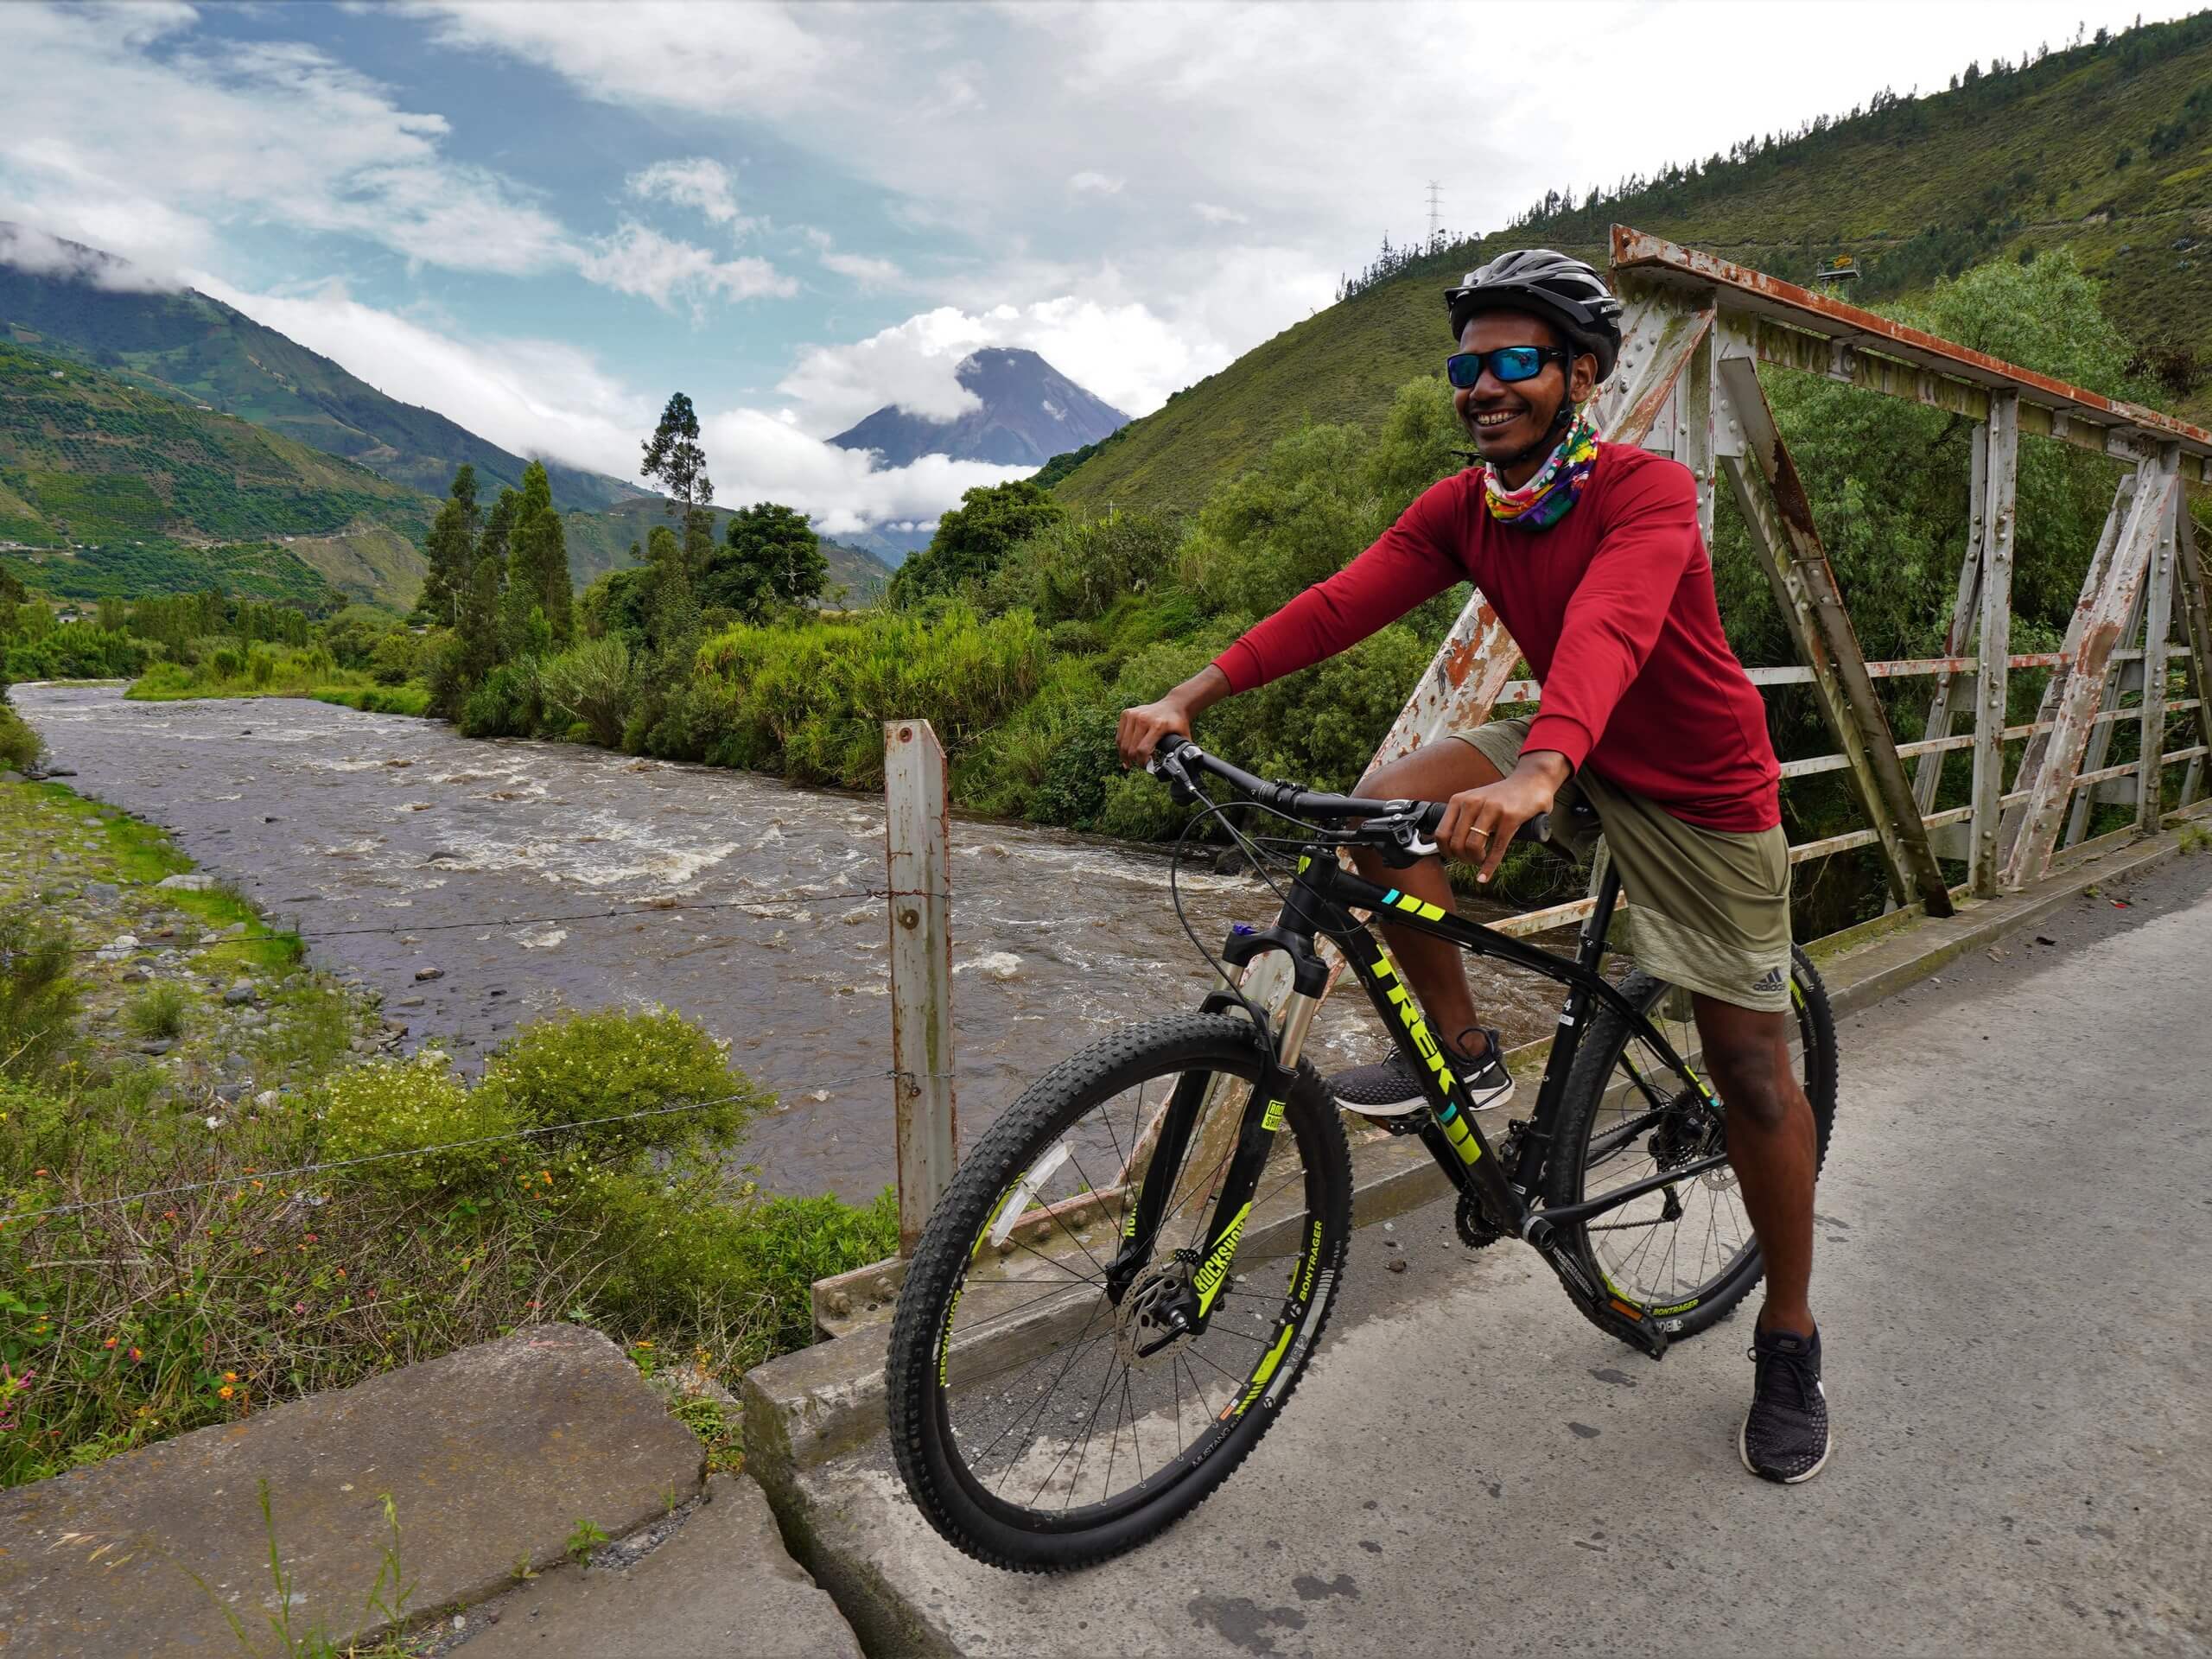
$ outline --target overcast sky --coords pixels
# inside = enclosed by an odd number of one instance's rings
[[[1426,229],[1427,181],[1439,181],[1448,228],[1490,230],[1547,189],[1609,181],[1894,91],[1939,88],[1960,68],[2187,4],[1999,3],[1089,4],[447,3],[213,6],[138,0],[118,6],[0,5],[0,216],[130,257],[155,281],[189,283],[332,357],[392,396],[435,407],[499,443],[632,477],[640,442],[670,391],[685,390],[702,411],[719,500],[785,499],[819,516],[825,529],[927,517],[1002,469],[938,460],[888,473],[819,442],[886,402],[944,416],[963,400],[952,368],[978,344],[1028,345],[1102,397],[1138,415],[1329,301],[1339,273]]]

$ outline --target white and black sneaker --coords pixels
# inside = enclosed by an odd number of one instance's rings
[[[1417,1127],[1427,1103],[1421,1080],[1402,1054],[1395,1050],[1386,1059],[1341,1072],[1329,1081],[1338,1107],[1382,1126],[1402,1132]],[[1503,1060],[1501,1038],[1496,1030],[1484,1030],[1487,1044],[1482,1054],[1472,1060],[1443,1051],[1465,1090],[1471,1109],[1480,1111],[1503,1106],[1511,1100],[1515,1084]]]
[[[1809,1338],[1790,1332],[1756,1332],[1749,1356],[1755,1363],[1754,1399],[1739,1431],[1739,1453],[1747,1470],[1760,1478],[1783,1484],[1796,1484],[1813,1478],[1827,1463],[1831,1447],[1828,1414],[1821,1378],[1821,1343],[1817,1330]]]

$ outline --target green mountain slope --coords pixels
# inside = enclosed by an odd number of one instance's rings
[[[1532,215],[1525,223],[1414,259],[1386,278],[1280,334],[1108,439],[1052,484],[1057,495],[1081,511],[1103,512],[1109,504],[1190,512],[1300,423],[1377,422],[1396,386],[1440,365],[1448,349],[1440,290],[1465,270],[1511,246],[1551,245],[1604,263],[1610,224],[1622,222],[1801,282],[1836,254],[1856,254],[1866,277],[1847,297],[1863,304],[1915,290],[1978,262],[2066,245],[2105,286],[2106,307],[2192,418],[2212,415],[2212,12],[2050,55],[2031,67],[1979,74],[1958,90],[1819,121],[1803,136],[1688,169],[1674,168],[1608,199]]]
[[[350,462],[230,416],[192,409],[72,361],[0,343],[0,543],[14,543],[53,591],[93,597],[103,592],[178,591],[214,579],[234,590],[302,598],[312,584],[285,563],[288,559],[348,595],[401,606],[410,604],[424,566],[416,545],[435,509],[430,499]],[[243,587],[222,580],[219,572],[234,567],[255,579]],[[209,549],[259,548],[250,560],[235,552],[212,558]]]
[[[331,360],[199,291],[130,292],[6,262],[11,237],[36,234],[0,220],[0,338],[94,366],[173,400],[229,413],[307,445],[352,460],[425,493],[442,494],[461,462],[472,463],[488,493],[519,486],[526,461],[437,413],[389,397]],[[640,493],[633,484],[548,461],[556,507],[599,510]],[[60,243],[86,271],[128,267],[115,257],[72,243]]]
[[[654,524],[674,524],[661,497],[637,498],[600,512],[565,513],[563,522],[573,579],[579,590],[599,575],[630,564],[632,543],[643,548]],[[887,584],[891,569],[863,549],[824,538],[820,546],[828,563],[830,582],[848,588],[848,604],[858,605],[875,598]],[[721,541],[732,512],[728,508],[710,508],[715,519],[714,537]]]

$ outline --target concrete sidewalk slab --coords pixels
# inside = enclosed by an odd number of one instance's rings
[[[479,1631],[450,1652],[465,1652],[467,1659],[720,1659],[741,1654],[751,1659],[861,1659],[861,1648],[834,1603],[785,1553],[773,1514],[760,1488],[749,1479],[718,1474],[710,1478],[704,1497],[672,1537],[633,1564],[612,1568],[563,1567],[468,1615],[468,1628]]]
[[[1163,1538],[1107,1566],[1059,1578],[1020,1577],[978,1566],[938,1541],[905,1498],[880,1444],[779,1473],[785,1531],[875,1653],[1280,1656],[1560,1652],[2203,1653],[2212,1637],[2212,1414],[2202,1384],[2212,1314],[2212,903],[2202,860],[2136,875],[2129,911],[2081,898],[2039,918],[2062,948],[1962,956],[1934,983],[1845,1019],[1839,1128],[1818,1200],[1817,1306],[1826,1334],[1838,1450],[1817,1482],[1779,1489],[1745,1474],[1733,1440],[1749,1388],[1748,1315],[1649,1364],[1587,1327],[1529,1252],[1503,1244],[1471,1255],[1453,1243],[1445,1205],[1396,1222],[1411,1271],[1387,1276],[1373,1230],[1356,1240],[1341,1321],[1283,1420],[1228,1485]]]
[[[517,1565],[556,1562],[579,1517],[618,1537],[696,1494],[704,1475],[702,1450],[607,1338],[584,1328],[554,1323],[107,1461],[0,1496],[0,1650],[54,1659],[239,1653],[226,1609],[265,1646],[275,1599],[257,1490],[268,1483],[296,1633],[320,1625],[334,1637],[374,1634],[386,1621],[362,1611],[388,1542],[379,1494],[392,1495],[414,1613],[479,1600],[510,1582]]]

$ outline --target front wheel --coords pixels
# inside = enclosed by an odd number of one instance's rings
[[[891,1440],[899,1471],[921,1512],[950,1543],[988,1564],[1027,1571],[1077,1567],[1133,1548],[1195,1507],[1236,1467],[1274,1421],[1308,1362],[1332,1301],[1351,1226],[1351,1170],[1343,1124],[1311,1068],[1300,1066],[1224,1280],[1198,1263],[1240,1121],[1263,1057],[1250,1024],[1232,1015],[1181,1015],[1128,1028],[1073,1056],[1032,1084],[964,1160],[918,1243],[897,1305],[887,1365]],[[1164,1216],[1148,1240],[1129,1240],[1141,1172],[1148,1166],[1153,1127],[1179,1085],[1209,1103],[1173,1175]],[[1201,1330],[1162,1342],[1146,1311],[1172,1306],[1196,1277],[1211,1312]],[[1143,1262],[1117,1299],[1108,1294],[1106,1270],[1127,1244],[1138,1244]]]
[[[1732,1313],[1763,1274],[1763,1260],[1731,1166],[1722,1163],[1562,1230],[1562,1237],[1613,1295],[1633,1305],[1674,1338],[1700,1333]],[[1674,1168],[1685,1168],[1726,1149],[1726,1118],[1675,1076],[1646,1039],[1609,1008],[1596,1016],[1570,1073],[1546,1179],[1546,1198],[1552,1205],[1576,1204]],[[1816,1136],[1816,1171],[1826,1157],[1836,1109],[1837,1049],[1832,1011],[1821,977],[1802,950],[1792,946],[1790,1052],[1793,1073],[1811,1105]],[[1637,969],[1621,984],[1621,991],[1678,1053],[1695,1066],[1698,1042],[1688,995]]]

